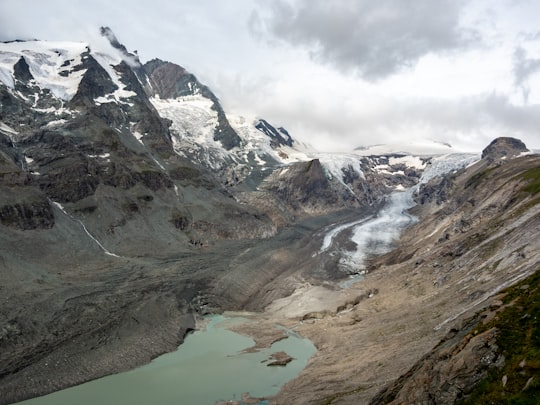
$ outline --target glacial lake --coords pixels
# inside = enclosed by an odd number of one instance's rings
[[[316,352],[316,347],[308,340],[288,331],[288,338],[274,343],[272,347],[253,353],[242,353],[246,349],[255,345],[252,339],[225,329],[222,325],[236,319],[219,316],[210,317],[206,328],[188,335],[177,351],[160,356],[148,364],[130,371],[105,377],[44,396],[20,402],[17,404],[32,405],[88,405],[103,404],[126,405],[180,405],[184,404],[213,405],[217,402],[228,400],[241,400],[242,393],[249,392],[252,397],[265,397],[277,394],[282,385],[297,376],[306,365],[309,358]],[[285,366],[267,366],[267,361],[271,354],[283,351],[295,359]]]

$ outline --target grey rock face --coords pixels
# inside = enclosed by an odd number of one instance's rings
[[[229,150],[240,145],[241,141],[239,137],[231,126],[219,101],[215,95],[208,87],[201,84],[194,75],[188,72],[182,67],[172,63],[154,59],[144,65],[144,68],[149,78],[153,91],[163,99],[182,97],[190,95],[199,94],[213,102],[213,109],[217,112],[218,118],[218,125],[214,132],[214,139],[221,142],[225,149]]]
[[[270,124],[264,119],[260,119],[255,125],[255,127],[266,135],[272,139],[271,144],[273,147],[277,147],[281,145],[292,146],[293,144],[293,139],[285,129],[281,127],[277,129]]]
[[[84,106],[89,108],[95,105],[94,98],[102,97],[118,89],[103,67],[99,64],[89,52],[84,53],[82,56],[83,63],[73,69],[76,70],[86,70],[78,87],[78,91],[77,92],[70,102],[71,106],[76,107],[80,107]]]
[[[371,404],[410,404],[414,403],[431,404],[454,404],[468,394],[488,373],[491,368],[503,366],[505,357],[499,355],[496,340],[497,331],[493,328],[477,335],[472,334],[472,329],[477,326],[479,321],[477,316],[466,321],[460,329],[454,329],[430,352],[394,383],[372,399]]]
[[[27,196],[23,201],[10,201],[4,197],[0,199],[0,222],[5,226],[22,230],[45,229],[49,229],[53,227],[55,222],[54,214],[52,208],[44,195],[35,190],[32,196]],[[1,192],[6,194],[14,191],[2,187]]]
[[[29,69],[29,67],[24,57],[21,57],[18,62],[14,65],[14,78],[17,80],[25,82],[29,82],[30,80],[34,79]]]
[[[282,200],[292,204],[296,204],[298,208],[308,202],[315,204],[314,198],[331,204],[338,202],[331,191],[331,186],[329,181],[325,175],[319,160],[316,159],[309,162],[304,162],[296,164],[288,169],[287,173],[280,175],[276,181],[269,184],[268,189],[273,192]]]
[[[522,153],[528,152],[526,145],[520,140],[515,138],[507,137],[500,137],[491,142],[482,152],[482,158],[487,160],[494,161],[506,158],[511,158],[517,156]]]
[[[181,66],[168,62],[157,59],[153,59],[145,64],[144,68],[152,84],[152,88],[151,93],[165,99],[182,97],[205,92],[204,86],[197,80],[195,76],[187,71]]]

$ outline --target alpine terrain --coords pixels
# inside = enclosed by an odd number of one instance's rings
[[[215,94],[182,66],[156,59],[143,63],[119,42],[110,29],[103,27],[101,43],[22,41],[0,43],[0,364],[0,404],[13,403],[140,366],[163,353],[175,350],[189,332],[200,327],[202,316],[240,310],[249,321],[229,327],[256,340],[256,349],[285,337],[276,324],[311,340],[318,350],[298,377],[286,383],[268,403],[310,404],[409,403],[438,404],[479,403],[536,398],[540,395],[540,324],[538,318],[540,243],[540,156],[512,137],[497,138],[479,154],[461,154],[449,145],[423,140],[413,144],[364,146],[346,153],[324,153],[298,141],[285,129],[262,119],[227,115]],[[287,353],[275,353],[280,366],[287,367]],[[262,400],[245,395],[241,403],[258,403]]]

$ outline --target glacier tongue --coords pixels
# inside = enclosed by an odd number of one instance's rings
[[[340,265],[344,267],[347,272],[357,273],[365,270],[365,261],[368,255],[377,255],[386,253],[391,250],[393,244],[399,237],[403,229],[416,221],[416,218],[406,212],[414,206],[413,196],[413,188],[403,192],[396,192],[390,195],[384,208],[380,210],[376,217],[365,222],[362,222],[353,228],[351,239],[356,245],[355,251],[351,252],[346,252],[340,260]]]
[[[424,171],[420,180],[419,184],[424,184],[433,178],[461,169],[474,163],[480,159],[480,155],[461,153],[455,153],[434,157]]]
[[[218,147],[218,143],[214,139],[214,132],[218,122],[217,112],[212,109],[212,101],[200,95],[180,97],[173,99],[162,99],[158,96],[150,99],[151,102],[163,118],[171,119],[171,129],[174,135],[179,140],[189,140],[203,146],[207,146]]]
[[[368,256],[383,254],[391,250],[393,244],[399,237],[403,229],[417,221],[415,217],[406,212],[415,205],[413,197],[421,185],[436,177],[461,169],[479,160],[479,155],[463,154],[449,154],[431,159],[430,163],[426,166],[418,183],[406,190],[392,193],[388,198],[386,205],[381,209],[375,218],[364,219],[336,227],[330,230],[325,237],[320,252],[324,252],[330,249],[333,240],[338,234],[346,229],[353,228],[350,240],[356,244],[356,249],[351,252],[343,252],[339,263],[341,268],[348,273],[360,273],[365,270],[365,261]]]

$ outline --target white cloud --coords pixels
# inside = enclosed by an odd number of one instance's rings
[[[528,146],[538,148],[538,129],[540,125],[540,104],[523,105],[515,102],[503,91],[492,90],[484,91],[479,87],[470,92],[443,97],[437,94],[438,87],[430,92],[428,88],[416,95],[406,86],[402,92],[391,93],[392,85],[382,91],[380,86],[349,78],[324,67],[312,66],[302,71],[291,70],[287,76],[267,77],[260,81],[237,77],[232,81],[224,77],[218,87],[235,98],[227,101],[236,112],[262,116],[274,124],[284,126],[292,134],[304,141],[326,150],[350,150],[358,146],[390,142],[397,140],[421,138],[447,142],[460,149],[470,151],[479,151],[497,136],[514,136],[522,139]],[[253,108],[245,108],[246,103]]]

